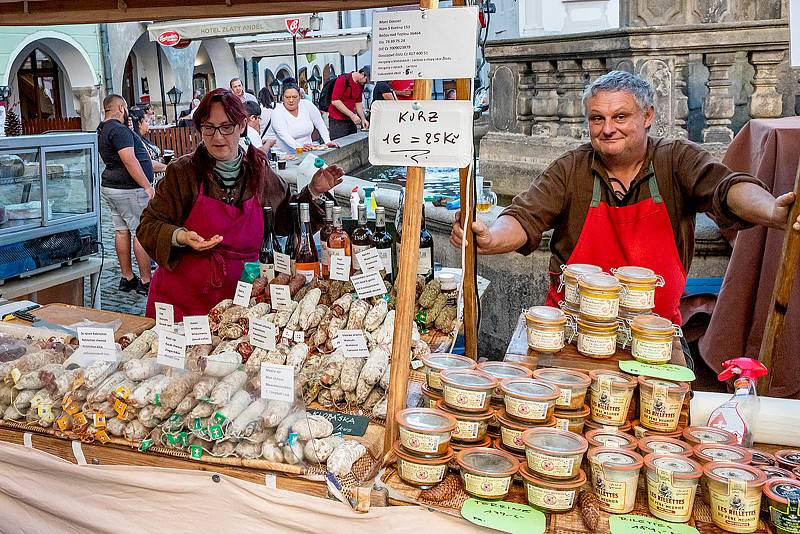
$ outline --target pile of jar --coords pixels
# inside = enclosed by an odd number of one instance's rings
[[[653,271],[644,267],[626,266],[611,270],[612,274],[604,273],[599,266],[585,264],[569,264],[562,267],[562,279],[565,297],[561,310],[545,306],[534,306],[525,313],[528,342],[531,349],[538,352],[550,353],[560,351],[567,342],[576,342],[578,352],[590,358],[605,359],[614,355],[617,347],[624,348],[630,343],[632,355],[639,361],[657,364],[670,362],[672,353],[672,341],[677,329],[670,321],[653,314],[656,287],[663,286],[664,280]]]

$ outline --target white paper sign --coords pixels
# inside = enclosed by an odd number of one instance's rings
[[[378,252],[373,246],[358,253],[357,254],[358,265],[362,273],[378,272],[384,267],[380,256]]]
[[[255,347],[270,351],[276,349],[276,325],[259,318],[251,318],[249,321],[249,333],[250,343]]]
[[[477,42],[478,8],[471,6],[422,11],[418,10],[374,12],[372,28],[372,71],[371,80],[420,79],[445,79],[472,78],[475,73],[475,58]]]
[[[209,323],[209,319],[206,314],[201,316],[184,316],[184,331],[186,338],[186,345],[191,346],[196,345],[211,344],[212,340]]]
[[[336,342],[336,347],[342,349],[346,358],[354,358],[356,357],[365,358],[369,357],[369,350],[362,330],[340,330],[337,335]]]
[[[261,397],[265,399],[281,401],[290,403],[294,402],[294,368],[290,365],[283,365],[267,363],[261,363]]]
[[[248,307],[249,306],[252,290],[252,285],[253,284],[239,280],[237,284],[233,300],[234,304],[244,307]]]
[[[272,308],[279,311],[288,308],[291,304],[291,293],[288,285],[274,285],[270,284],[270,290],[271,304]]]
[[[402,101],[382,101],[374,102],[371,109],[371,118],[369,137],[369,160],[372,165],[380,165],[432,167],[467,167],[472,160],[473,148],[472,123],[473,105],[467,101],[447,101],[443,100],[414,102],[401,100]]]
[[[289,255],[277,252],[274,252],[275,270],[277,272],[284,273],[290,275],[292,274],[291,269],[291,260]]]
[[[155,302],[156,320],[156,328],[159,330],[164,330],[173,332],[175,328],[174,319],[174,308],[172,304],[170,304]]]
[[[157,357],[157,363],[168,366],[182,369],[185,367],[186,351],[186,342],[185,337],[176,333],[163,330],[159,332],[159,343]]]
[[[364,299],[385,294],[386,292],[386,287],[379,272],[372,272],[370,273],[354,275],[350,278],[360,299]]]
[[[351,262],[351,257],[342,255],[330,255],[330,280],[347,281],[350,279]]]
[[[77,330],[80,347],[83,351],[85,358],[95,361],[117,361],[117,352],[114,339],[114,330],[110,328],[87,328],[79,327]]]

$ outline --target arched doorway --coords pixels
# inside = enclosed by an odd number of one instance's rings
[[[299,71],[299,79],[297,80],[298,84],[304,91],[308,92],[308,71],[307,67],[302,67]]]
[[[334,65],[329,63],[324,67],[322,75],[323,85],[332,77],[336,77],[336,73]]]
[[[198,49],[194,64],[193,79],[193,96],[200,98],[216,86],[215,74],[214,67],[204,42],[203,41]]]
[[[138,62],[134,53],[130,53],[128,57],[124,68],[121,89],[121,95],[130,105],[134,105],[137,101],[136,83],[138,79],[137,74],[137,68]]]
[[[38,47],[32,50],[23,61],[17,72],[17,80],[19,104],[22,120],[63,118],[62,110],[64,98],[62,87],[63,73],[49,53]]]

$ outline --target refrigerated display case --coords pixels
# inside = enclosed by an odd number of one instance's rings
[[[11,137],[0,137],[0,282],[19,276],[27,276],[58,267],[96,253],[100,234],[99,166],[96,133],[63,133]]]

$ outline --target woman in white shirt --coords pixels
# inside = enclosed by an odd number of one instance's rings
[[[328,130],[319,111],[314,104],[301,98],[299,86],[292,84],[288,84],[283,86],[283,97],[281,105],[276,105],[271,117],[271,125],[266,137],[275,138],[278,150],[292,154],[294,154],[299,146],[306,150],[310,150],[315,144],[312,139],[312,134],[315,128],[327,147],[337,147],[338,144],[331,142]]]

